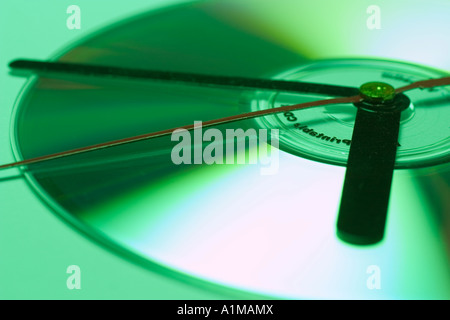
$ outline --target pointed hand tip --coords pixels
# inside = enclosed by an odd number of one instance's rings
[[[19,58],[19,59],[12,60],[9,64],[9,67],[12,69],[26,69],[31,67],[35,67],[37,63],[38,64],[43,63],[41,62],[42,61]]]
[[[13,69],[20,67],[21,63],[22,65],[24,61],[23,59],[16,59],[14,60],[9,63],[9,67]]]

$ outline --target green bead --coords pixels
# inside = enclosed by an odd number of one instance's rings
[[[390,85],[386,83],[380,82],[370,82],[363,84],[360,88],[360,93],[363,98],[370,102],[382,102],[391,101],[395,96],[395,89]]]

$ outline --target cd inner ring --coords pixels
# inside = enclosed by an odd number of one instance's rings
[[[336,165],[345,166],[350,148],[354,121],[357,108],[349,104],[339,104],[277,114],[256,120],[261,128],[276,128],[280,130],[280,148],[284,151],[312,160]],[[412,103],[401,115],[401,128],[397,153],[396,168],[409,168],[429,166],[449,161],[450,139],[446,133],[447,127],[443,119],[450,117],[448,109],[443,106],[439,108],[433,107],[433,103],[448,104],[450,97],[448,90],[444,88],[433,88],[426,90],[417,90],[406,92]],[[364,83],[372,81],[386,82],[397,88],[416,81],[440,77],[445,74],[424,67],[398,62],[379,60],[339,60],[321,61],[276,75],[276,79],[304,81],[358,87]],[[261,110],[323,99],[323,96],[280,92],[274,93],[259,92],[254,95],[251,105],[253,110]]]

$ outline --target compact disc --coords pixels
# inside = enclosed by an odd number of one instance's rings
[[[181,136],[167,136],[30,165],[24,173],[32,188],[60,217],[91,238],[127,259],[172,277],[217,289],[226,288],[276,298],[446,299],[450,297],[449,246],[450,223],[449,184],[450,178],[448,121],[450,113],[449,87],[411,94],[411,105],[402,119],[403,125],[384,241],[374,246],[354,246],[339,240],[336,235],[336,221],[349,147],[354,114],[352,106],[341,106],[247,120],[182,134],[188,146],[180,151]],[[54,61],[217,75],[314,81],[356,86],[366,81],[389,80],[396,86],[448,74],[450,59],[439,54],[449,42],[448,32],[437,32],[448,25],[446,1],[410,2],[407,7],[410,15],[428,13],[432,26],[416,29],[405,17],[404,5],[385,1],[380,5],[385,13],[382,33],[367,29],[365,6],[356,7],[352,1],[306,3],[297,1],[232,1],[197,2],[170,7],[140,15],[115,24],[65,49]],[[16,158],[26,159],[152,132],[196,123],[280,105],[320,99],[316,96],[299,96],[261,90],[237,89],[151,81],[67,75],[31,77],[16,105],[13,121],[13,142]],[[426,40],[427,54],[395,41],[409,35],[412,29],[416,39]],[[227,135],[231,130],[254,133],[237,140]],[[373,270],[380,272],[381,286],[371,286]],[[239,141],[249,147],[239,150]]]

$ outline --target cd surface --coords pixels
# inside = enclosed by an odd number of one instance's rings
[[[339,239],[336,234],[336,222],[356,112],[350,104],[301,110],[231,123],[114,147],[36,164],[23,171],[33,190],[57,214],[87,236],[133,262],[172,277],[217,289],[226,288],[274,298],[353,299],[408,299],[425,298],[446,299],[450,297],[449,221],[450,141],[448,123],[450,116],[449,86],[427,90],[417,90],[406,93],[411,103],[403,113],[385,235],[381,242],[370,246],[353,245]],[[108,27],[66,49],[51,61],[214,75],[301,81],[357,87],[368,81],[385,81],[397,88],[415,81],[448,76],[450,61],[443,53],[449,49],[448,3],[444,1],[409,2],[408,6],[384,2],[379,5],[382,10],[382,30],[371,30],[366,24],[366,5],[355,6],[353,1],[305,3],[294,1],[237,1],[205,1],[173,6],[143,14]],[[21,160],[248,112],[321,99],[318,95],[152,81],[66,75],[35,76],[30,79],[15,106],[12,127],[12,143],[15,157]],[[433,23],[419,28],[405,18],[419,14]],[[236,141],[227,133],[239,131],[259,133]],[[249,143],[243,151],[227,147],[235,142]],[[261,133],[268,133],[271,145],[265,144]]]

